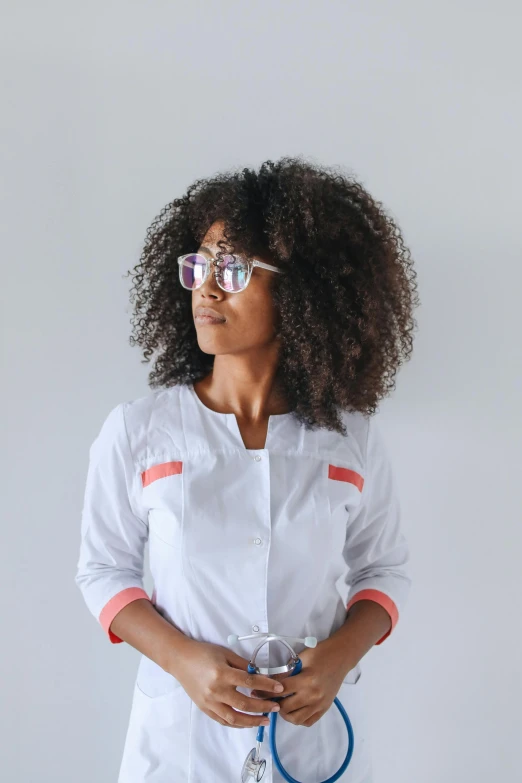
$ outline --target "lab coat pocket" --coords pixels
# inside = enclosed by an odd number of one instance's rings
[[[336,460],[335,464],[329,462],[327,466],[327,493],[330,517],[334,522],[338,519],[343,527],[347,524],[348,515],[361,503],[361,495],[364,482],[364,475],[358,465],[354,463],[342,463]]]
[[[139,664],[136,680],[136,684],[139,690],[148,698],[154,699],[168,694],[183,688],[178,680],[172,675],[166,671],[152,660],[143,654]]]
[[[135,684],[131,712],[119,774],[118,783],[164,783],[165,780],[182,781],[188,780],[190,737],[189,731],[192,701],[178,681],[158,667],[158,671],[148,664],[143,664],[143,660],[153,662],[143,657]]]
[[[343,684],[352,684],[354,685],[358,683],[360,678],[362,674],[362,670],[360,664],[357,664],[354,668],[350,670],[343,681]]]
[[[343,577],[346,568],[342,558],[342,554],[345,544],[347,528],[353,515],[361,502],[361,495],[364,479],[361,469],[356,462],[351,462],[331,459],[324,466],[325,486],[327,509],[327,533],[324,537],[325,544],[328,548],[328,552],[323,555],[328,555],[339,577]],[[339,591],[343,601],[347,598],[347,589],[342,581]]]
[[[345,709],[351,724],[354,736],[354,750],[348,768],[339,780],[345,783],[370,783],[372,776],[371,751],[367,710],[364,695],[364,684],[361,684],[362,668],[358,665],[351,670],[343,681],[337,694],[337,698]],[[341,735],[344,733],[344,755],[347,748],[347,730],[341,718],[341,728],[337,722],[335,730],[337,733],[330,739],[333,744],[343,742]],[[333,706],[336,711],[341,716],[334,703]]]
[[[150,461],[147,468],[141,472],[143,489],[142,494],[143,502],[148,509],[149,534],[172,547],[181,547],[183,512],[183,464],[181,460],[169,459],[158,457]]]

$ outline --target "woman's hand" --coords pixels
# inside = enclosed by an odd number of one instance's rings
[[[224,726],[243,728],[269,724],[269,720],[262,713],[273,711],[279,711],[279,706],[272,699],[280,693],[281,685],[268,676],[247,673],[248,661],[226,647],[206,642],[192,640],[176,661],[175,670],[171,672],[197,706],[206,714]],[[237,686],[248,688],[264,688],[268,695],[267,699],[253,698],[236,691]],[[244,711],[259,713],[261,715],[248,715]]]
[[[339,649],[330,643],[329,639],[317,644],[316,648],[307,648],[298,654],[302,662],[302,669],[300,673],[281,681],[284,687],[280,703],[280,716],[289,722],[298,725],[310,727],[318,721],[330,707],[340,688],[341,684],[352,667],[349,663],[339,665]],[[250,694],[262,698],[271,698],[266,692],[257,688]]]

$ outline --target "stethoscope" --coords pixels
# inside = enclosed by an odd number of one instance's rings
[[[291,646],[286,640],[291,638],[295,641],[303,642],[306,647],[315,648],[318,640],[314,637],[299,638],[290,636],[286,637],[270,633],[255,633],[242,636],[228,635],[228,644],[233,645],[239,641],[254,638],[261,636],[265,637],[255,648],[248,665],[248,673],[272,676],[279,680],[298,674],[302,668],[302,662]],[[264,726],[259,726],[256,739],[257,745],[249,752],[242,768],[241,783],[245,783],[252,778],[256,781],[260,781],[264,774],[266,766],[266,760],[260,758],[260,747],[264,737]],[[257,654],[261,648],[271,641],[280,641],[287,647],[291,655],[286,665],[266,668],[257,666],[255,662]],[[352,756],[354,747],[354,735],[350,720],[340,700],[335,696],[334,701],[343,719],[347,729],[349,742],[345,759],[336,773],[321,783],[335,783],[347,768]],[[277,712],[262,713],[270,719],[270,726],[269,743],[273,761],[280,773],[288,783],[300,783],[287,772],[282,765],[276,747],[276,734]],[[272,697],[272,700],[280,700],[282,697]]]

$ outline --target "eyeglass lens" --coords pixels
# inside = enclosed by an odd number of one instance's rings
[[[218,277],[219,281],[226,290],[231,291],[241,291],[245,286],[248,279],[248,265],[233,255],[225,255],[220,258],[220,264],[215,270]],[[190,254],[184,260],[180,267],[181,271],[183,285],[189,289],[194,289],[199,287],[202,283],[205,275],[206,267],[206,257],[200,254]]]

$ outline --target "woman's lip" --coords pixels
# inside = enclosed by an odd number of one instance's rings
[[[219,319],[219,318],[207,315],[195,315],[195,322],[202,324],[216,324],[225,323],[225,319]]]

